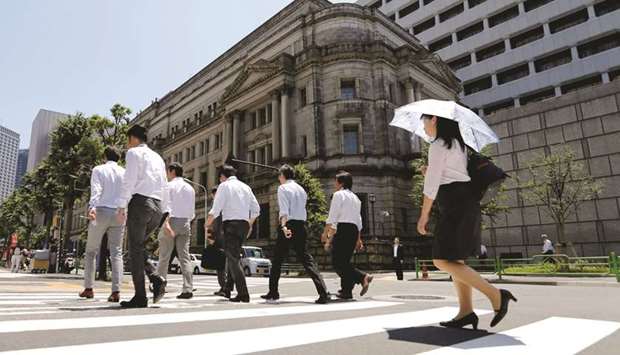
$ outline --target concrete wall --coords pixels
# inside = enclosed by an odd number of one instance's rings
[[[578,160],[583,162],[590,175],[603,184],[603,191],[595,201],[586,202],[572,214],[566,230],[568,240],[575,244],[578,254],[589,255],[605,255],[612,251],[620,253],[620,79],[610,83],[582,90],[523,107],[501,111],[486,118],[492,127],[501,137],[501,143],[495,147],[496,162],[510,174],[516,176],[525,176],[528,161],[537,155],[552,152],[563,146],[569,146],[576,151]],[[510,213],[483,235],[483,243],[490,246],[489,251],[497,253],[522,252],[525,257],[540,253],[541,246],[540,233],[546,233],[555,241],[557,237],[555,225],[540,206],[527,206],[520,196],[512,179],[508,184]]]

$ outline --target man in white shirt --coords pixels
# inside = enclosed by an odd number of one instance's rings
[[[403,271],[403,265],[404,261],[403,248],[400,244],[399,238],[395,238],[393,244],[393,263],[397,277],[397,280],[404,280]]]
[[[313,258],[307,250],[306,246],[307,232],[306,227],[307,213],[306,209],[307,195],[304,189],[295,182],[295,171],[291,166],[285,165],[280,168],[278,177],[280,184],[277,193],[279,208],[280,229],[278,233],[273,264],[270,275],[269,292],[261,298],[271,301],[279,300],[278,284],[280,276],[282,263],[287,257],[291,243],[295,251],[297,258],[313,281],[319,295],[315,303],[326,304],[329,299],[324,281]]]
[[[555,250],[553,244],[546,234],[542,234],[541,237],[543,240],[542,254],[554,254],[555,252]]]
[[[13,253],[11,259],[11,272],[14,273],[19,273],[21,267],[22,257],[22,251],[20,246],[16,246],[16,247],[13,251]]]
[[[173,163],[167,167],[167,175],[169,180],[163,203],[163,212],[168,215],[159,234],[159,262],[157,272],[158,275],[166,279],[172,251],[176,248],[177,255],[181,268],[183,276],[183,286],[182,293],[176,297],[179,299],[191,299],[193,296],[193,286],[192,282],[193,268],[189,251],[191,239],[191,223],[195,217],[195,189],[183,179],[183,167],[178,163]]]
[[[225,252],[227,260],[228,275],[234,282],[237,292],[237,297],[230,298],[230,302],[240,302],[249,303],[249,295],[243,270],[240,263],[240,257],[242,250],[242,243],[249,236],[252,225],[260,213],[260,207],[250,187],[236,178],[236,168],[224,164],[219,173],[220,184],[205,226],[206,230],[210,228],[217,216],[222,215],[225,243]]]
[[[119,222],[116,215],[122,182],[125,170],[117,164],[121,154],[114,147],[107,147],[104,152],[106,163],[95,167],[91,175],[91,197],[89,203],[88,217],[90,221],[88,228],[88,236],[84,260],[84,289],[78,296],[90,299],[94,297],[93,287],[95,278],[96,260],[102,242],[103,236],[107,234],[108,245],[112,269],[112,281],[111,294],[108,299],[109,302],[119,302],[123,272],[122,243],[124,232],[124,224]]]
[[[341,279],[341,289],[337,297],[343,299],[353,299],[352,291],[356,283],[363,285],[359,296],[365,296],[374,277],[361,271],[353,266],[351,259],[355,251],[363,250],[363,244],[361,238],[362,223],[361,212],[361,201],[351,190],[353,183],[353,179],[350,173],[342,171],[336,175],[335,184],[336,191],[333,195],[327,220],[326,227],[322,236],[322,240],[325,244],[327,249],[331,247],[332,261],[334,269]]]
[[[161,205],[167,184],[166,167],[163,159],[146,145],[146,129],[138,125],[135,125],[128,130],[128,145],[129,149],[126,155],[126,169],[119,199],[117,216],[120,221],[126,220],[128,233],[130,263],[135,293],[134,297],[129,301],[121,302],[121,306],[127,308],[144,308],[148,306],[145,288],[145,271],[153,286],[153,302],[157,303],[164,296],[165,280],[154,273],[156,268],[148,261],[145,249],[145,242],[160,224],[163,215]]]

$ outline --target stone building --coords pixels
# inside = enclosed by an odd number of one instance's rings
[[[523,107],[500,111],[486,118],[501,138],[501,143],[495,147],[496,160],[509,174],[528,179],[527,163],[536,156],[553,152],[566,145],[572,148],[591,176],[602,183],[603,190],[596,200],[587,202],[572,214],[566,228],[567,240],[573,242],[578,255],[606,255],[612,251],[620,253],[620,80],[615,80],[610,83],[583,89],[555,98]],[[508,192],[510,212],[483,235],[483,242],[489,246],[489,252],[498,255],[505,253],[522,253],[523,257],[540,254],[542,244],[540,237],[541,233],[547,233],[553,241],[557,241],[556,228],[542,206],[527,205],[519,195],[515,179],[510,179]]]
[[[334,4],[324,0],[296,0],[286,7],[183,84],[139,113],[134,122],[148,127],[150,144],[160,152],[167,162],[177,161],[183,163],[189,179],[210,187],[217,183],[216,171],[230,156],[276,166],[284,162],[303,162],[321,179],[329,197],[332,190],[332,178],[339,169],[354,173],[354,190],[363,202],[364,235],[386,239],[396,236],[413,241],[415,234],[415,218],[409,194],[411,187],[411,170],[408,164],[415,152],[409,133],[388,126],[395,107],[423,98],[457,99],[461,86],[447,66],[425,48],[409,33],[376,10],[352,4]],[[241,167],[242,179],[252,185],[263,211],[249,243],[270,248],[277,224],[276,175],[270,170]],[[204,198],[198,198],[194,246],[204,243]],[[382,218],[381,211],[389,211],[390,218]],[[387,243],[384,254],[389,255]]]

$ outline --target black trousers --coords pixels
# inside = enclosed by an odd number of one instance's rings
[[[398,258],[393,258],[393,263],[397,277],[398,280],[403,280],[403,268],[402,259]]]
[[[332,264],[334,269],[341,279],[342,294],[351,294],[353,288],[355,284],[361,284],[365,278],[366,274],[354,267],[351,261],[356,245],[358,236],[358,230],[356,224],[342,223],[338,223],[336,235],[333,237],[332,246]]]
[[[160,201],[140,195],[134,195],[128,205],[127,218],[127,229],[129,245],[129,249],[130,265],[135,292],[135,298],[138,300],[146,299],[145,282],[145,272],[151,279],[151,275],[155,273],[156,269],[149,261],[145,249],[145,245],[148,238],[158,227],[162,216]]]
[[[249,296],[245,276],[240,262],[240,258],[242,251],[242,245],[247,236],[250,227],[248,221],[242,220],[230,220],[223,222],[223,226],[225,239],[225,246],[226,262],[228,274],[227,278],[230,278],[237,290],[238,296],[244,297]],[[227,289],[227,291],[231,291],[231,289]]]
[[[312,256],[307,250],[306,240],[307,240],[306,222],[297,220],[289,220],[286,225],[292,232],[292,236],[290,239],[286,238],[282,230],[279,228],[275,249],[275,254],[272,263],[272,267],[270,275],[269,285],[270,293],[277,293],[279,280],[281,275],[281,268],[283,261],[287,258],[291,244],[296,254],[297,261],[302,264],[305,270],[313,281],[319,295],[323,296],[327,295],[326,287],[324,281]]]

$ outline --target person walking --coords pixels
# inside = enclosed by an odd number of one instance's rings
[[[146,129],[138,125],[134,125],[128,131],[128,145],[129,149],[126,155],[126,170],[123,181],[117,214],[117,218],[122,222],[126,221],[128,234],[130,265],[135,292],[134,297],[129,301],[121,301],[121,306],[127,308],[144,308],[148,306],[148,301],[145,288],[145,272],[153,286],[153,302],[157,303],[164,296],[165,280],[156,274],[154,266],[148,261],[145,249],[145,244],[148,238],[158,227],[162,218],[162,211],[161,204],[167,185],[166,166],[161,156],[149,148],[146,143],[147,138]]]
[[[543,241],[542,251],[543,255],[550,255],[555,254],[555,249],[551,240],[549,239],[547,234],[542,234],[541,237]]]
[[[11,272],[14,273],[19,273],[21,265],[22,259],[22,249],[20,245],[18,245],[14,248],[13,253],[11,259]]]
[[[404,278],[403,274],[404,252],[402,245],[401,246],[399,238],[395,238],[393,244],[393,264],[396,272],[397,280],[403,280]]]
[[[307,228],[306,224],[307,216],[306,206],[307,200],[307,195],[304,189],[295,182],[295,171],[290,165],[283,165],[279,170],[278,178],[280,183],[277,193],[279,208],[279,218],[280,226],[276,243],[272,269],[270,275],[269,292],[261,297],[269,301],[275,301],[279,299],[278,285],[281,273],[281,267],[288,254],[291,245],[296,253],[297,261],[301,263],[313,282],[320,297],[315,302],[319,304],[327,304],[329,299],[324,281],[312,256],[308,251],[306,243],[307,237]]]
[[[220,170],[219,175],[220,184],[211,209],[208,215],[207,222],[205,227],[207,231],[212,225],[217,216],[222,215],[225,244],[225,252],[227,260],[228,277],[231,277],[237,290],[237,297],[230,298],[230,302],[240,302],[249,303],[250,299],[244,273],[240,261],[243,241],[249,237],[253,223],[260,214],[260,207],[250,187],[236,178],[236,168],[225,164]]]
[[[497,289],[463,262],[466,258],[478,255],[481,243],[480,237],[481,221],[480,203],[474,196],[467,169],[468,153],[457,122],[436,116],[422,115],[425,134],[432,139],[428,154],[428,166],[425,173],[423,206],[417,226],[418,233],[426,235],[432,206],[436,200],[439,210],[439,218],[436,223],[433,235],[433,262],[436,267],[450,274],[456,289],[459,301],[459,311],[455,318],[439,324],[446,327],[460,328],[471,324],[477,330],[478,318],[473,309],[472,288],[479,290],[488,298],[495,311],[491,324],[494,328],[506,315],[510,300],[517,301],[510,291]]]
[[[175,162],[168,166],[167,171],[168,183],[163,202],[163,212],[168,215],[163,224],[158,237],[159,245],[159,262],[156,274],[166,280],[173,249],[176,249],[177,255],[183,275],[183,286],[181,294],[176,297],[179,299],[191,299],[193,296],[193,268],[189,251],[191,239],[191,223],[195,217],[195,191],[193,187],[183,179],[183,168],[180,164]]]
[[[122,244],[124,232],[124,223],[120,223],[116,217],[116,212],[125,170],[117,164],[120,158],[120,154],[118,150],[112,147],[107,147],[104,152],[106,163],[95,167],[91,175],[91,197],[89,202],[88,219],[89,219],[88,234],[84,259],[84,289],[78,297],[90,299],[94,298],[93,288],[95,277],[97,255],[101,249],[102,240],[106,234],[112,269],[112,278],[111,293],[107,301],[117,303],[120,299],[120,288],[122,283],[123,269]],[[106,262],[106,256],[98,255]]]
[[[207,232],[207,240],[208,244],[215,248],[217,252],[224,255],[223,262],[220,262],[217,266],[217,278],[220,289],[214,293],[214,295],[223,297],[230,298],[230,294],[234,288],[234,283],[231,277],[228,275],[227,260],[225,256],[225,241],[221,214],[215,218],[213,223]],[[212,197],[214,199],[217,192],[217,185],[211,189]]]
[[[341,299],[353,299],[352,291],[356,283],[362,285],[360,296],[365,296],[373,279],[372,275],[362,272],[353,266],[351,259],[355,251],[363,250],[363,244],[361,238],[362,223],[361,212],[361,201],[351,190],[353,183],[353,179],[350,173],[342,171],[336,175],[335,182],[336,191],[332,198],[325,229],[321,238],[327,250],[331,248],[332,262],[334,269],[341,279],[341,289],[336,296]]]

